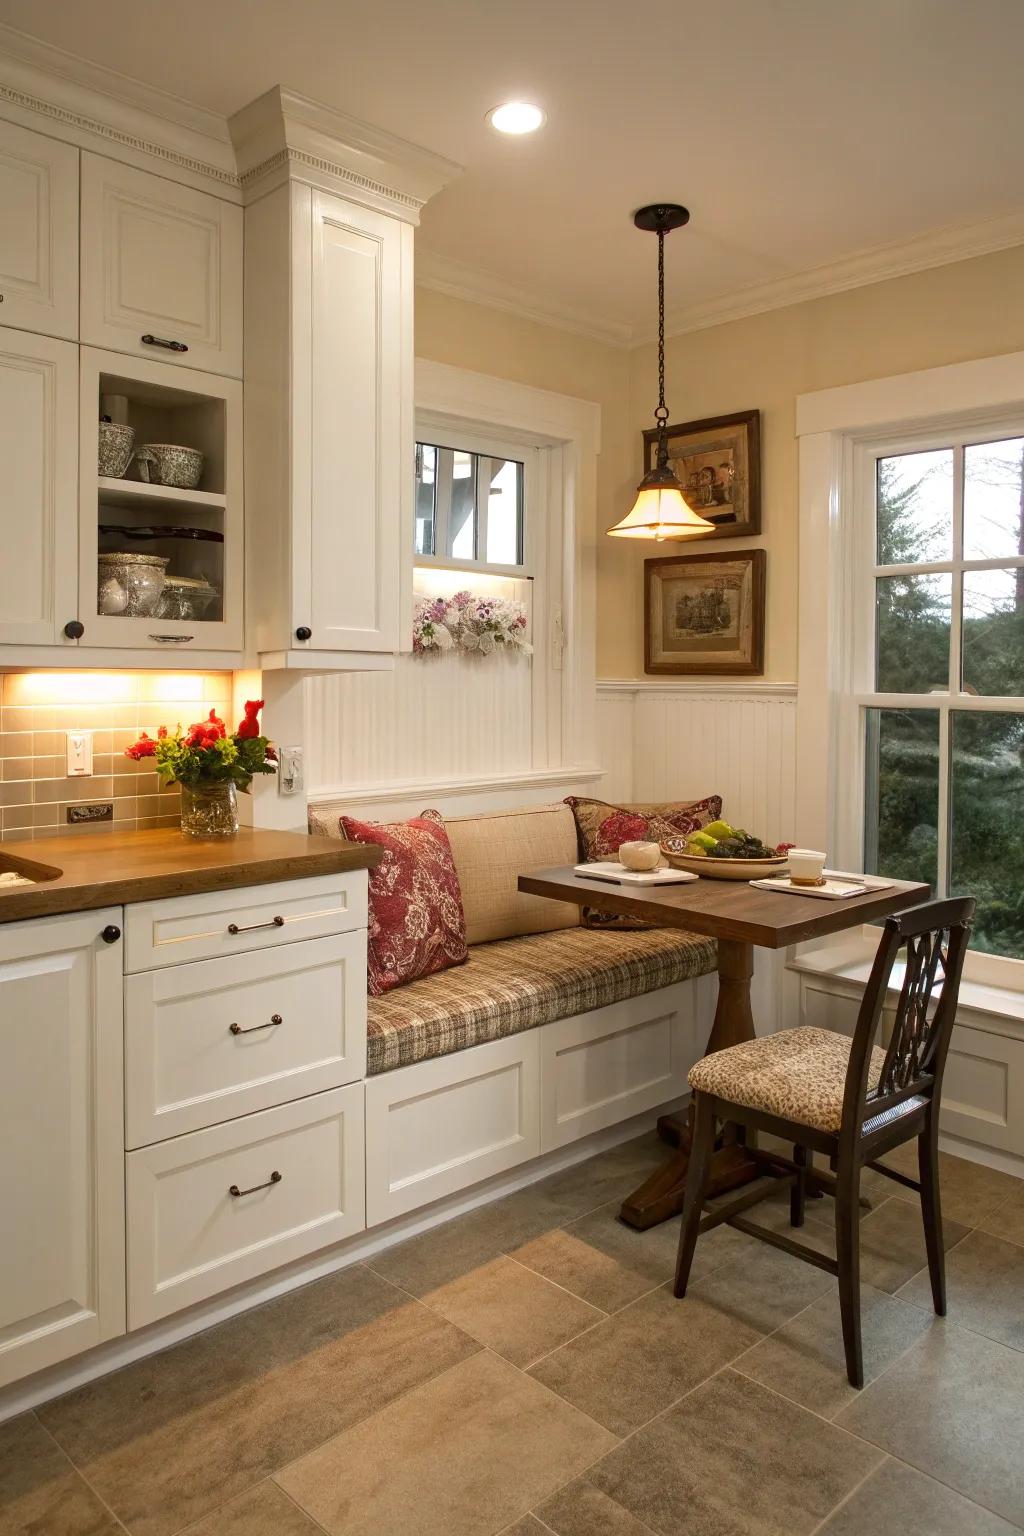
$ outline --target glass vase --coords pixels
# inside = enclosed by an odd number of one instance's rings
[[[236,785],[230,781],[181,786],[181,830],[184,837],[200,840],[215,840],[232,838],[238,833],[238,815]]]

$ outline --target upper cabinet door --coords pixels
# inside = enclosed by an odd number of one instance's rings
[[[81,338],[88,344],[237,377],[242,375],[242,211],[218,198],[86,152],[82,157]]]
[[[78,347],[72,343],[0,327],[0,463],[3,479],[0,495],[0,643],[35,645],[55,643],[65,623],[77,617],[77,511]]]
[[[310,523],[308,540],[296,539],[295,623],[311,628],[310,649],[392,653],[398,648],[400,574],[413,491],[411,227],[386,216],[314,190],[312,196],[310,337],[311,359]]]
[[[73,340],[78,338],[78,194],[79,152],[75,147],[0,120],[0,320],[4,325]]]

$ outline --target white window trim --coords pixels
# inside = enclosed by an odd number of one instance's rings
[[[532,767],[538,770],[563,769],[601,776],[596,764],[595,731],[596,569],[593,531],[596,526],[596,483],[601,421],[600,407],[594,403],[419,358],[415,370],[416,422],[509,445],[517,442],[537,449],[537,487],[532,500],[539,516],[527,514],[525,568],[488,568],[494,573],[516,578],[534,574],[534,666]],[[403,570],[405,611],[412,614],[414,566],[418,564],[410,544]],[[435,561],[458,570],[461,563]]]
[[[857,519],[857,469],[871,448],[886,441],[900,442],[977,428],[986,434],[993,425],[1024,413],[1024,351],[831,389],[796,397],[796,432],[799,444],[799,686],[797,710],[797,837],[801,842],[836,850],[837,862],[859,859],[858,819],[863,817],[859,794],[850,794],[851,779],[862,767],[862,748],[848,702],[853,668],[864,655],[864,639],[850,643],[857,606],[857,569],[864,581],[863,518]],[[972,953],[964,973],[975,981],[1024,991],[1024,962]]]

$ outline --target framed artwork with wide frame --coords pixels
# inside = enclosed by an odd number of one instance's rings
[[[760,442],[760,411],[754,410],[668,426],[666,432],[670,467],[682,485],[687,504],[715,526],[704,537],[718,539],[756,536],[761,530]],[[657,443],[657,429],[643,432],[645,473],[654,466]]]
[[[696,676],[763,676],[766,554],[761,549],[738,552],[669,556],[644,561],[645,673],[657,675]]]

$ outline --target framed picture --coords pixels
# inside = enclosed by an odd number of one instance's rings
[[[667,427],[669,463],[683,487],[688,504],[715,527],[707,534],[707,538],[728,538],[758,535],[761,530],[760,466],[760,412],[754,410]],[[657,438],[656,428],[644,432],[646,471],[654,466]]]
[[[664,557],[645,561],[645,671],[654,675],[761,675],[763,671],[766,554],[761,549],[732,553]]]

